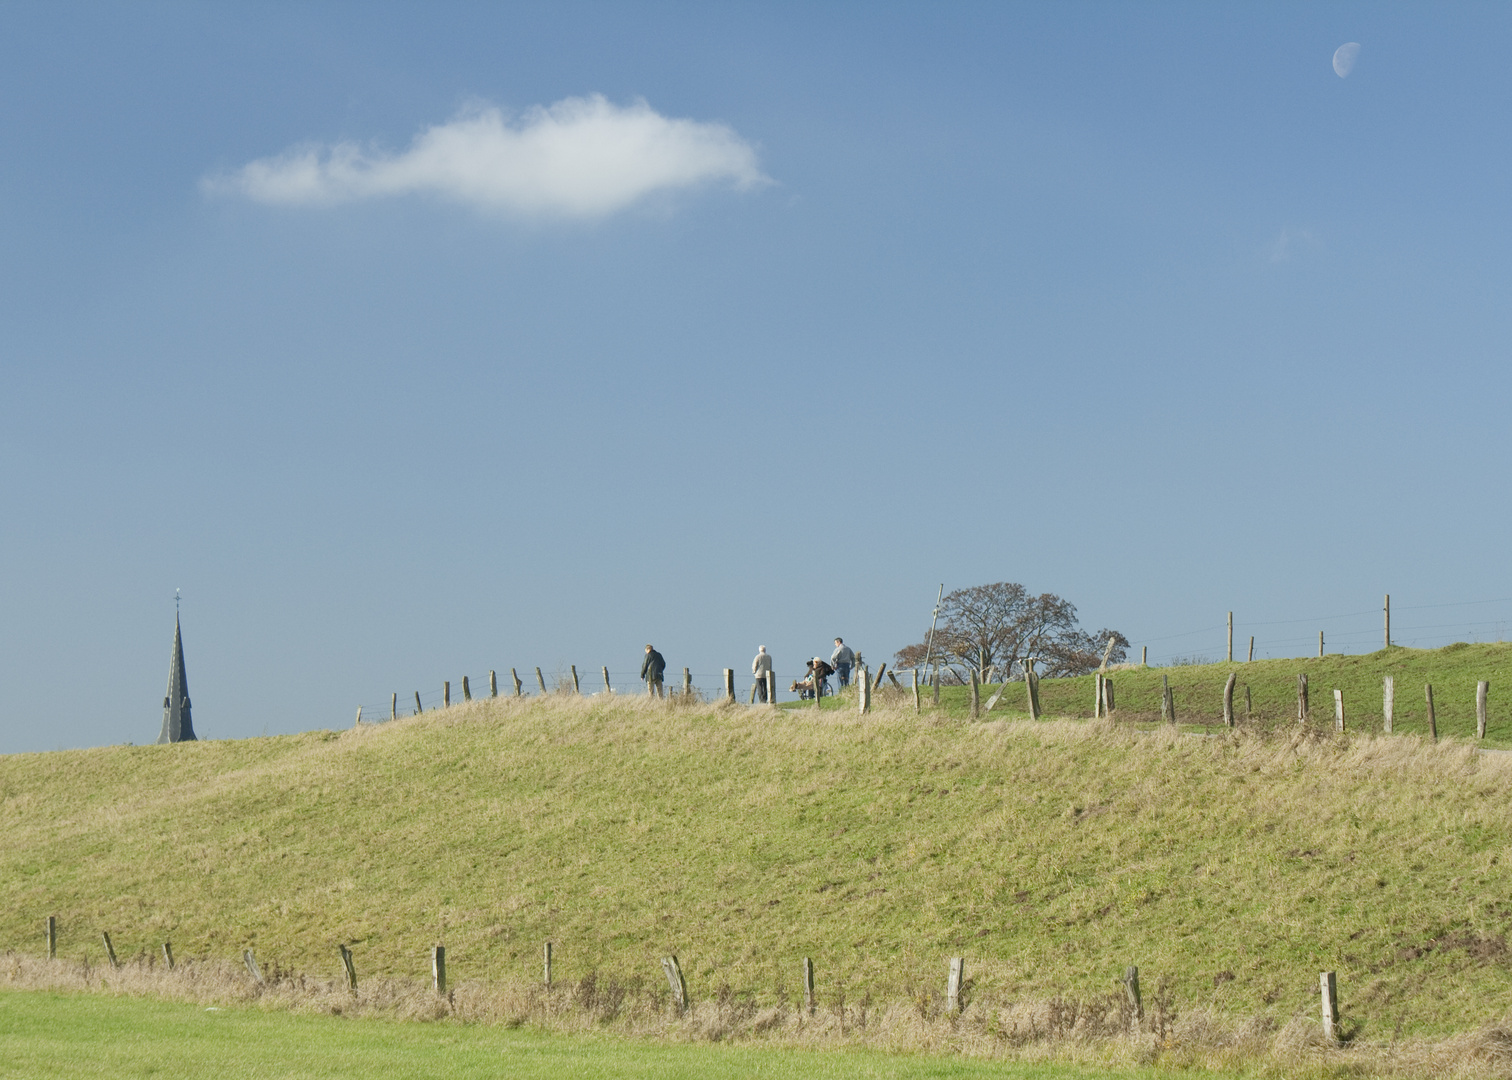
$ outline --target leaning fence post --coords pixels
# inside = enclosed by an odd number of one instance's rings
[[[1230,727],[1235,727],[1235,717],[1233,705],[1233,696],[1237,678],[1237,672],[1232,670],[1227,679],[1223,691],[1222,708],[1224,723]]]
[[[436,994],[444,994],[446,990],[446,973],[445,946],[437,944],[432,949],[433,984]]]
[[[1485,739],[1487,721],[1487,703],[1489,687],[1489,682],[1484,680],[1477,683],[1476,700],[1477,730],[1477,739]]]
[[[1336,730],[1339,732],[1345,732],[1345,719],[1342,689],[1334,689],[1333,694],[1335,706],[1335,716]]]
[[[606,693],[612,693],[612,686],[607,666],[603,666],[602,671]]]
[[[165,941],[162,946],[162,952],[166,966],[168,970],[174,970],[175,963],[170,942]]]
[[[362,712],[362,705],[357,708],[356,716],[354,722],[354,728],[360,727]]]
[[[1306,673],[1299,673],[1297,679],[1297,718],[1299,723],[1307,723],[1310,711],[1308,696],[1308,679]]]
[[[397,692],[391,692],[391,720],[397,720]]]
[[[574,663],[570,668],[574,693],[581,695],[579,677]]]
[[[1161,721],[1175,724],[1174,708],[1172,695],[1169,687],[1168,674],[1162,673],[1161,705]]]
[[[1427,714],[1430,737],[1433,742],[1437,741],[1436,717],[1433,699],[1433,693],[1431,684],[1425,684],[1425,694],[1427,709]]]
[[[119,964],[108,932],[102,932],[102,940],[107,957],[110,964],[113,969],[119,968]]]
[[[1387,675],[1383,679],[1383,731],[1388,734],[1393,733],[1394,719],[1394,676]]]
[[[686,982],[676,955],[671,955],[663,958],[662,965],[670,986],[676,1011],[680,1014],[686,1011],[688,1002]]]
[[[1132,965],[1127,967],[1122,980],[1131,1011],[1132,1026],[1135,1032],[1139,1032],[1143,1020],[1143,1016],[1138,967]]]
[[[539,666],[538,665],[535,669],[539,688],[542,695],[547,694],[546,686],[543,675]]]
[[[552,985],[553,973],[552,969],[553,955],[553,943],[549,941],[544,943],[543,958],[543,972],[545,988],[549,990]]]
[[[259,985],[265,985],[265,980],[256,961],[252,949],[245,949],[243,956],[244,964],[250,974]]]
[[[355,995],[357,991],[357,977],[353,957],[349,948],[344,944],[339,944],[339,950],[344,972],[345,978],[349,992]]]
[[[964,974],[964,957],[952,957],[949,963],[949,973],[947,987],[947,1012],[952,1015],[959,1013],[962,986]]]
[[[56,960],[57,928],[56,916],[50,915],[46,918],[45,927],[45,934],[48,960]]]
[[[462,679],[462,689],[464,701],[471,701],[470,685],[468,676],[464,675]]]
[[[511,667],[510,671],[515,691],[515,697],[521,697],[523,684],[515,669]]]
[[[812,1016],[816,1010],[814,967],[811,958],[805,957],[803,961],[802,975],[805,1012]]]
[[[419,715],[422,713],[423,709],[419,692],[415,691],[414,695],[415,699],[415,715]]]
[[[921,711],[921,704],[918,668],[914,668],[912,672],[912,684],[913,698],[916,715]]]
[[[1338,1043],[1338,1033],[1339,1021],[1336,972],[1329,971],[1320,973],[1321,1008],[1324,1038],[1331,1043]]]

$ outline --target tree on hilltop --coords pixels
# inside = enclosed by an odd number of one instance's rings
[[[1075,605],[1054,594],[1030,595],[1022,585],[1007,581],[955,590],[943,597],[931,646],[929,639],[899,650],[894,658],[896,668],[922,667],[927,656],[961,681],[973,667],[982,673],[990,666],[1009,678],[1020,673],[1020,664],[1029,656],[1041,662],[1040,674],[1052,677],[1085,674],[1101,665],[1110,638],[1113,643],[1107,662],[1123,662],[1130,644],[1123,634],[1106,628],[1090,634],[1079,627]]]

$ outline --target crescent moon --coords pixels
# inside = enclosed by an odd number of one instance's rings
[[[1349,42],[1340,46],[1333,55],[1332,66],[1339,78],[1345,78],[1351,73],[1361,48],[1360,42]]]

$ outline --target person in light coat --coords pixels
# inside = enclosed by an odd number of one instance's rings
[[[851,672],[855,659],[855,653],[848,647],[839,636],[833,639],[836,647],[829,662],[837,674],[839,686],[843,688],[849,685]]]
[[[774,671],[773,662],[764,645],[760,645],[752,664],[752,672],[756,682],[756,697],[759,702],[766,703],[768,699],[767,689],[768,675]]]

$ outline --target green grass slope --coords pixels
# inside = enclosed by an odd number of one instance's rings
[[[151,952],[170,937],[179,956],[237,956],[250,945],[264,965],[334,976],[337,942],[352,943],[361,975],[425,975],[430,945],[445,942],[453,980],[519,981],[538,977],[542,941],[555,941],[560,981],[592,972],[659,980],[658,956],[676,951],[698,996],[724,985],[762,1001],[797,997],[800,958],[814,957],[821,999],[909,999],[942,992],[947,956],[966,955],[976,1001],[1109,994],[1125,964],[1138,963],[1151,990],[1164,977],[1176,1007],[1237,1015],[1314,1013],[1318,970],[1338,969],[1345,1011],[1366,1037],[1450,1032],[1501,1016],[1512,989],[1506,938],[1512,922],[1512,758],[1449,740],[1283,732],[1202,738],[1105,722],[997,720],[973,724],[939,714],[671,707],[638,699],[556,697],[479,703],[359,730],[161,747],[120,747],[0,758],[0,947],[39,953],[45,915],[60,917],[62,955],[100,958],[99,931],[109,930],[122,957]]]
[[[1420,650],[1397,647],[1368,654],[1157,668],[1124,667],[1111,672],[1120,719],[1151,722],[1159,717],[1162,676],[1169,678],[1180,724],[1213,725],[1222,723],[1222,691],[1229,672],[1237,672],[1235,706],[1240,722],[1245,720],[1245,689],[1250,691],[1252,722],[1268,725],[1295,723],[1297,674],[1307,673],[1312,719],[1321,727],[1332,727],[1334,714],[1333,689],[1343,690],[1347,727],[1362,731],[1382,730],[1383,677],[1392,676],[1395,682],[1394,731],[1399,734],[1428,735],[1425,684],[1433,685],[1438,735],[1474,739],[1476,681],[1489,680],[1487,746],[1512,748],[1512,644],[1458,644],[1437,650]],[[1041,706],[1048,715],[1091,717],[1095,695],[1093,676],[1041,681]],[[960,687],[943,687],[941,708],[952,716],[967,716],[968,691]],[[994,713],[1021,714],[1025,708],[1023,683],[1011,684]],[[983,702],[997,690],[995,686],[983,689]]]

